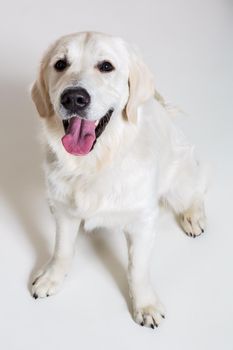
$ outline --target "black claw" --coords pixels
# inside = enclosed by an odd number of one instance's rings
[[[35,292],[33,295],[33,298],[37,299],[38,297],[38,296]]]
[[[165,319],[165,315],[161,314],[161,316],[164,320]]]
[[[201,227],[201,232],[204,233],[204,229],[202,228]]]
[[[158,325],[153,317],[152,318],[155,326],[158,327]],[[153,328],[154,328],[154,327],[153,326]]]
[[[144,322],[141,322],[140,325],[143,326],[144,326]]]
[[[47,293],[46,296],[47,297],[51,296]]]
[[[35,280],[32,284],[34,286],[36,282]]]
[[[150,326],[153,330],[154,328],[154,324],[150,324]]]
[[[193,238],[196,238],[196,235],[194,233]]]
[[[190,237],[194,236],[192,234],[192,233],[189,233]]]

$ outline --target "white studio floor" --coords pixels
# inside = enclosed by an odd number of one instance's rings
[[[233,168],[233,66],[233,6],[230,0],[146,0],[137,2],[129,0],[107,1],[44,1],[37,2],[21,0],[13,2],[9,1],[1,5],[0,22],[1,29],[0,34],[1,59],[0,70],[0,146],[0,270],[1,282],[0,305],[0,348],[6,350],[23,350],[107,349],[208,350],[233,350],[233,232],[232,228]],[[151,268],[152,279],[156,290],[167,309],[166,318],[159,329],[153,330],[139,327],[132,321],[129,311],[126,276],[126,245],[121,233],[98,233],[94,235],[81,234],[77,243],[77,252],[72,270],[60,294],[44,300],[34,300],[30,294],[30,283],[33,272],[50,256],[54,239],[54,226],[46,202],[41,165],[41,153],[38,138],[40,124],[28,94],[28,87],[34,78],[40,57],[47,45],[62,34],[86,29],[107,32],[121,36],[140,47],[149,66],[155,75],[158,90],[170,100],[180,106],[189,115],[177,118],[177,122],[196,146],[200,158],[210,162],[213,169],[213,179],[206,201],[209,228],[203,236],[194,240],[185,236],[169,213],[162,212]]]

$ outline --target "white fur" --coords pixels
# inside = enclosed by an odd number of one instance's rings
[[[164,314],[163,309],[151,286],[148,269],[156,228],[159,201],[166,202],[180,218],[180,222],[187,234],[194,237],[202,232],[205,222],[203,199],[206,182],[205,176],[194,156],[193,146],[188,143],[183,135],[174,125],[164,106],[153,98],[153,92],[150,87],[149,71],[129,46],[120,39],[96,33],[81,33],[62,38],[46,52],[43,69],[44,87],[48,89],[47,104],[49,98],[54,112],[43,119],[44,140],[47,155],[45,165],[49,202],[56,221],[57,240],[53,257],[47,266],[38,273],[32,290],[35,297],[42,297],[55,293],[59,288],[71,264],[75,237],[82,219],[86,230],[91,230],[97,227],[120,228],[125,232],[129,250],[129,288],[136,322],[152,327],[159,324]],[[83,157],[72,156],[66,152],[60,140],[64,133],[61,120],[63,114],[59,102],[60,95],[67,86],[78,84],[86,88],[91,96],[92,101],[88,119],[100,119],[112,105],[115,110],[108,125],[91,152]],[[112,60],[116,68],[113,73],[102,75],[93,68],[101,58]],[[56,60],[66,54],[71,62],[71,68],[59,76],[52,66]],[[31,93],[39,111],[48,109],[52,107],[37,105],[43,102],[38,94],[44,94],[39,78]],[[136,71],[131,69],[136,63],[139,73],[135,79]],[[140,84],[143,91],[132,92]]]

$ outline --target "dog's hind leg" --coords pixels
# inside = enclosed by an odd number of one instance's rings
[[[194,238],[201,235],[204,232],[206,224],[206,220],[204,204],[204,194],[206,190],[207,178],[207,174],[192,157],[187,162],[181,163],[177,169],[173,178],[169,189],[163,198],[173,210],[177,217],[179,224],[187,235]]]

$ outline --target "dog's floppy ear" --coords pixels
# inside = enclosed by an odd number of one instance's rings
[[[138,107],[144,103],[154,95],[154,83],[153,79],[152,74],[142,60],[136,53],[131,51],[130,53],[129,60],[129,96],[128,101],[126,107],[126,114],[129,120],[135,123],[137,121],[137,117]]]
[[[48,92],[44,77],[45,65],[44,61],[43,63],[42,61],[40,68],[39,74],[37,79],[33,84],[31,91],[31,95],[33,102],[34,102],[38,112],[41,117],[48,117],[50,116],[54,113],[53,109]]]

